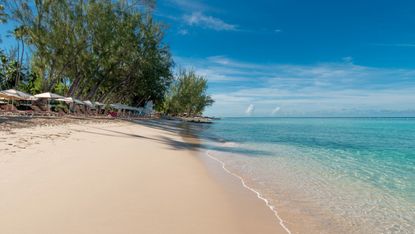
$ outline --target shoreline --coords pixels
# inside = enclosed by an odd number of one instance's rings
[[[252,192],[256,195],[258,199],[262,200],[265,204],[274,214],[278,221],[280,226],[288,233],[291,234],[291,232],[285,224],[286,223],[279,214],[277,209],[272,205],[270,204],[269,200],[264,197],[260,192],[251,187],[247,185],[244,179],[244,178],[239,175],[234,173],[227,168],[225,162],[224,162],[217,158],[209,154],[209,150],[205,152],[208,157],[217,162],[222,166],[222,169],[230,175],[238,179],[243,187]]]
[[[282,219],[279,214],[277,209],[274,205],[270,204],[269,200],[267,199],[258,191],[246,184],[244,178],[228,169],[225,162],[210,154],[210,150],[201,147],[205,140],[201,140],[197,134],[189,133],[185,134],[181,134],[183,139],[190,144],[196,144],[200,146],[198,150],[198,154],[200,159],[208,168],[211,174],[227,174],[225,175],[221,175],[215,179],[217,180],[221,180],[225,189],[226,189],[227,185],[222,181],[224,176],[229,177],[228,180],[232,177],[231,180],[236,179],[237,180],[230,183],[239,184],[242,190],[248,191],[251,195],[254,194],[257,199],[266,207],[272,212],[275,217],[275,223],[280,226],[285,233],[291,234],[292,232],[286,225],[286,221]],[[215,143],[219,143],[219,138],[212,141],[218,141]],[[212,165],[212,163],[216,164],[218,165]],[[201,124],[197,122],[193,123]]]
[[[56,232],[63,233],[111,233],[115,232],[176,233],[287,233],[278,223],[270,210],[250,191],[235,183],[234,178],[221,178],[231,185],[225,188],[217,179],[212,177],[206,166],[197,156],[197,146],[188,143],[168,124],[159,121],[160,127],[151,127],[143,121],[136,123],[120,122],[92,124],[81,123],[44,127],[13,129],[8,141],[6,132],[0,132],[0,175],[0,225],[5,232],[32,233]],[[13,146],[16,150],[4,150]]]

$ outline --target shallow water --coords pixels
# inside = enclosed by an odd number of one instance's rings
[[[415,119],[411,118],[225,118],[206,128],[199,134],[206,138],[219,139],[218,143],[206,142],[205,146],[211,155],[224,162],[228,169],[244,178],[247,184],[262,194],[280,213],[289,228],[295,232],[298,227],[306,225],[309,233],[413,233],[415,229]]]

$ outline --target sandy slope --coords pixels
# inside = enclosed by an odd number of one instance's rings
[[[16,129],[13,134],[0,131],[0,233],[227,233],[285,233],[269,209],[250,192],[240,186],[236,180],[217,170],[214,177],[194,152],[186,148],[181,137],[176,133],[130,123],[103,124],[65,125],[59,126]],[[217,182],[222,178],[225,182]]]

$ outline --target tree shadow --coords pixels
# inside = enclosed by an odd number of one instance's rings
[[[158,141],[169,146],[174,149],[207,150],[212,150],[222,152],[255,156],[259,155],[263,156],[272,155],[268,152],[263,150],[255,149],[249,149],[245,147],[240,146],[236,147],[230,147],[223,145],[224,141],[210,136],[206,134],[201,134],[208,129],[213,125],[209,124],[194,123],[172,120],[141,120],[137,121],[130,121],[133,123],[141,125],[146,127],[160,130],[169,132],[175,134],[179,134],[185,141],[178,141],[174,139],[166,137],[161,137]]]
[[[58,119],[56,117],[38,116],[0,116],[0,130],[1,130],[6,127],[14,127],[18,128],[30,126],[37,121],[56,119]]]

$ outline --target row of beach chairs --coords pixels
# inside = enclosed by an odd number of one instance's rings
[[[93,110],[82,108],[76,104],[73,110],[59,108],[55,111],[49,111],[45,106],[37,105],[31,105],[29,110],[21,110],[17,109],[15,105],[9,104],[5,105],[0,105],[0,116],[8,116],[31,117],[55,117],[66,116],[83,117],[87,116],[96,117],[100,116],[101,117],[108,116],[106,117],[121,118],[127,118],[127,119],[139,117],[145,117],[142,115],[137,115],[129,113],[120,113],[108,111],[101,110],[100,112]]]

